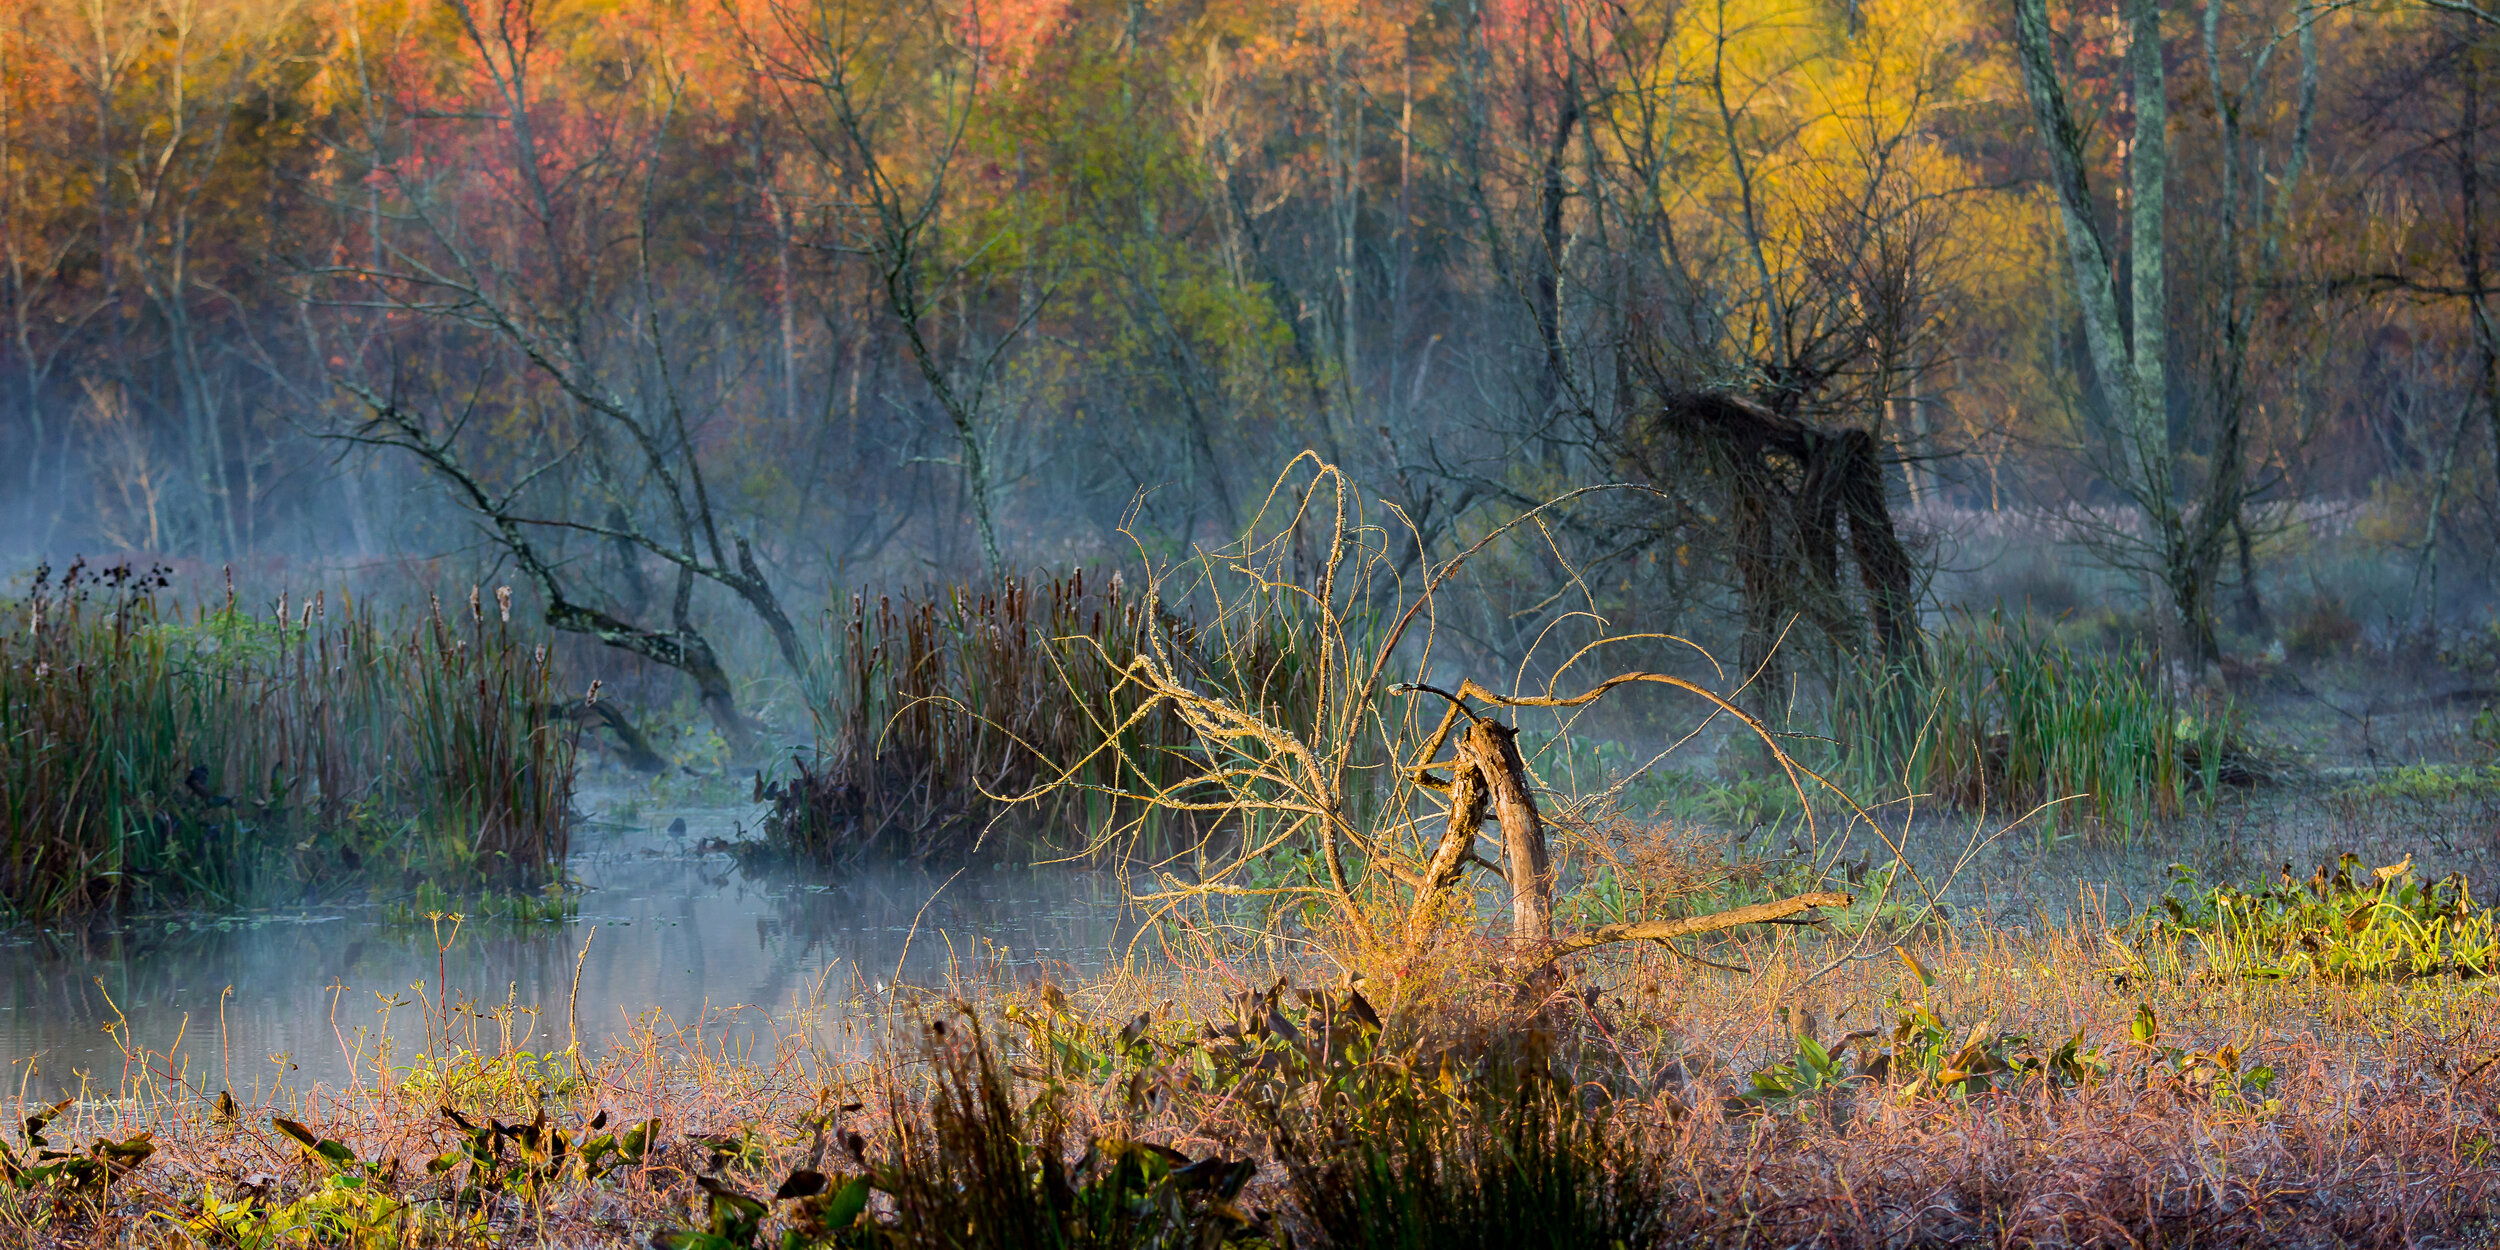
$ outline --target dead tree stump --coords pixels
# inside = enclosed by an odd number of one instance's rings
[[[1852,897],[1840,892],[1817,892],[1702,916],[1611,925],[1557,939],[1554,927],[1555,882],[1546,824],[1537,806],[1526,765],[1516,746],[1517,730],[1467,708],[1469,697],[1498,706],[1572,706],[1587,703],[1622,685],[1643,681],[1691,689],[1734,713],[1727,701],[1677,677],[1633,671],[1616,677],[1577,697],[1504,698],[1468,681],[1455,694],[1421,684],[1400,684],[1392,692],[1428,692],[1449,700],[1449,709],[1421,754],[1424,761],[1408,769],[1419,785],[1442,792],[1450,799],[1445,832],[1419,876],[1410,877],[1418,892],[1408,922],[1409,947],[1419,948],[1430,942],[1444,895],[1459,882],[1468,862],[1480,862],[1473,849],[1489,808],[1502,826],[1505,863],[1501,870],[1512,900],[1511,957],[1540,968],[1562,955],[1620,941],[1672,938],[1761,923],[1797,923],[1790,918],[1815,908],[1848,906]],[[1429,762],[1449,739],[1462,715],[1468,722],[1449,761]],[[1446,780],[1431,771],[1442,766],[1451,770]]]

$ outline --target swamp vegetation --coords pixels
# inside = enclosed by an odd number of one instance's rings
[[[324,594],[247,611],[232,597],[186,611],[168,596],[164,571],[70,566],[56,581],[39,569],[0,635],[0,907],[35,920],[96,907],[242,904],[263,891],[358,881],[482,883],[523,891],[556,879],[564,860],[574,769],[574,731],[546,711],[558,705],[547,648],[513,635],[508,594],[392,624],[342,598],[334,610]]]
[[[2500,7],[2478,0],[167,0],[9,0],[0,23],[0,1032],[0,1248],[178,1250],[1426,1247],[2467,1246],[2500,1236],[2500,324],[2497,320]]]
[[[909,983],[866,968],[778,1004],[584,1034],[578,1002],[488,997],[444,970],[383,1005],[421,1019],[421,1045],[358,1027],[345,1081],[236,1088],[183,1042],[117,1033],[125,1076],[29,1114],[0,1157],[0,1217],[35,1244],[334,1247],[643,1244],[678,1250],[883,1246],[1429,1246],[2025,1243],[2416,1244],[2482,1228],[2496,1196],[2499,921],[2464,875],[2345,852],[2308,874],[2209,855],[2122,908],[2104,891],[2009,912],[1969,884],[1995,866],[2103,853],[2141,864],[2150,843],[2285,800],[2292,762],[2219,693],[2178,690],[2128,642],[2069,642],[2033,621],[1944,616],[1916,664],[1839,670],[1822,710],[1765,722],[1725,671],[1600,667],[1659,639],[1601,633],[1507,689],[1474,679],[1435,602],[1503,532],[1398,584],[1394,533],[1346,478],[1319,464],[1268,527],[1190,559],[849,601],[806,705],[813,740],[747,780],[755,831],[692,852],[760,872],[1074,858],[1114,874],[1129,913],[1108,963],[1074,974],[967,953]],[[198,903],[255,885],[413,897],[444,955],[496,925],[564,920],[451,915],[450,887],[528,891],[561,869],[581,758],[635,752],[569,717],[547,653],[502,618],[492,590],[388,626],[361,607],[175,613],[165,586],[81,573],[16,605],[10,710],[180,746],[185,768],[107,773],[60,747],[19,759],[92,865],[80,885],[29,892],[49,913]],[[1667,771],[1614,736],[1656,722],[1715,732],[1722,772]],[[2343,795],[2467,811],[2481,772],[2415,768]],[[1657,720],[1597,717],[1637,699],[1686,701]]]

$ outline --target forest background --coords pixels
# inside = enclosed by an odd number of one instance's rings
[[[22,561],[123,549],[203,568],[383,567],[451,581],[509,579],[551,624],[684,672],[725,728],[747,677],[808,662],[801,622],[855,590],[1219,546],[1251,522],[1298,451],[1344,467],[1398,521],[1394,569],[1427,568],[1540,501],[1590,483],[1636,483],[1550,515],[1473,612],[1444,621],[1451,644],[1507,666],[1571,611],[1602,611],[1611,630],[1736,640],[1751,672],[1798,619],[1835,654],[1891,641],[1877,575],[1860,611],[1808,449],[1861,430],[1918,568],[2029,599],[2044,613],[2131,603],[2147,635],[2192,670],[2323,610],[2389,636],[2481,620],[2500,529],[2500,339],[2490,308],[2499,238],[2487,200],[2500,22],[2469,4],[1980,0],[1474,0],[1238,3],[1078,0],[8,0],[0,16],[0,548]],[[1805,439],[1786,450],[1690,419],[1701,396]]]

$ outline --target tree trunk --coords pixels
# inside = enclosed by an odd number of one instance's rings
[[[1483,772],[1465,756],[1463,749],[1450,781],[1448,819],[1444,836],[1428,863],[1409,923],[1409,946],[1422,947],[1430,932],[1438,899],[1461,879],[1488,810],[1488,795]]]
[[[1564,241],[1563,221],[1566,195],[1563,165],[1572,131],[1580,116],[1576,85],[1566,79],[1564,104],[1544,156],[1540,194],[1540,222],[1543,250],[1535,273],[1534,312],[1543,360],[1539,376],[1537,421],[1542,425],[1552,422],[1567,368],[1559,305],[1559,279]],[[1542,440],[1549,461],[1558,458],[1559,443],[1549,435]]]
[[[1658,420],[1685,447],[1696,445],[1726,485],[1734,562],[1739,578],[1745,621],[1741,662],[1755,688],[1754,713],[1771,720],[1779,710],[1785,668],[1776,656],[1780,637],[1791,618],[1803,612],[1845,653],[1862,651],[1864,631],[1841,580],[1839,546],[1844,523],[1877,646],[1887,663],[1915,662],[1922,651],[1917,617],[1915,570],[1892,522],[1883,470],[1871,435],[1861,429],[1824,429],[1720,391],[1664,395]],[[1791,491],[1783,464],[1793,465],[1798,485]],[[1652,466],[1645,471],[1663,479],[1666,466]]]
[[[1553,880],[1545,828],[1531,793],[1524,764],[1516,748],[1516,730],[1487,719],[1473,722],[1459,744],[1460,755],[1482,775],[1488,796],[1503,830],[1507,876],[1513,904],[1512,942],[1522,949],[1547,945],[1553,938]]]

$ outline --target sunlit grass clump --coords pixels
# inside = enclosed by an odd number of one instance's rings
[[[2229,709],[2204,709],[2165,686],[2155,656],[2139,647],[2082,650],[2037,633],[2027,622],[1965,616],[1929,634],[1924,656],[1916,661],[1844,671],[1835,685],[1830,716],[1835,768],[1854,790],[1871,795],[1915,793],[1969,809],[2017,816],[2040,808],[2043,829],[2093,824],[2128,836],[2182,812],[2218,786],[2252,780]]]
[[[2462,873],[2425,883],[2415,878],[2410,855],[2401,863],[2371,869],[2349,852],[2301,881],[2284,872],[2278,881],[2249,888],[2229,883],[2207,884],[2185,865],[2172,866],[2172,882],[2158,908],[2132,927],[2131,937],[2150,963],[2177,966],[2187,954],[2216,972],[2263,980],[2313,978],[2350,982],[2452,976],[2478,980],[2500,971],[2500,916],[2474,898]]]
[[[164,577],[116,569],[98,579],[75,567],[56,583],[44,575],[0,620],[0,908],[35,918],[100,906],[239,901],[269,887],[314,887],[356,878],[449,880],[525,888],[548,880],[564,859],[575,746],[571,730],[544,714],[557,698],[546,652],[513,637],[504,604],[472,604],[395,627],[320,597],[260,614],[226,603],[187,612],[160,599]]]

